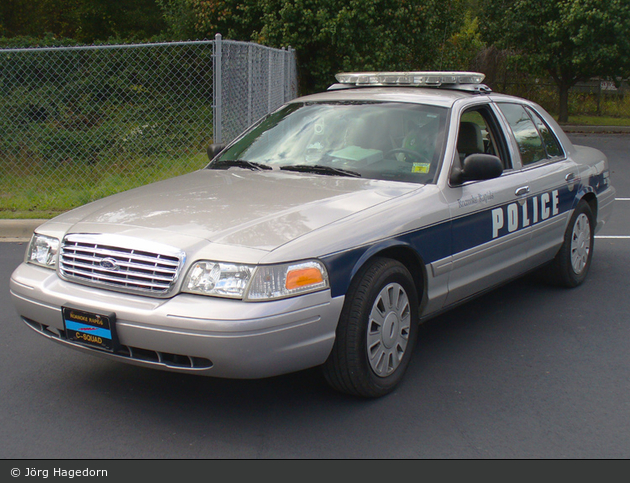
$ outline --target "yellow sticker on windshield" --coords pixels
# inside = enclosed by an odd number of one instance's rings
[[[428,173],[430,167],[430,163],[413,163],[412,169],[412,173]]]

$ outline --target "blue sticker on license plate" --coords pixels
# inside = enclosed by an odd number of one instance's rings
[[[114,324],[115,318],[115,314],[102,315],[66,307],[62,307],[62,311],[66,332],[66,337],[68,341],[75,342],[87,346],[101,349],[112,352],[115,348],[116,342],[115,328]]]

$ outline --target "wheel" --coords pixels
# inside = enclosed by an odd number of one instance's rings
[[[581,284],[586,277],[589,270],[593,254],[595,218],[588,204],[583,200],[578,203],[571,218],[564,236],[564,241],[560,250],[548,268],[548,275],[553,283],[567,287],[575,287]]]
[[[338,325],[333,349],[323,368],[325,378],[332,387],[342,392],[363,397],[379,397],[391,392],[401,380],[409,363],[417,339],[418,327],[418,296],[411,274],[400,262],[391,259],[379,258],[372,261],[357,274],[347,294]]]
[[[402,148],[395,148],[386,153],[385,158],[389,158],[391,155],[399,153],[405,154],[405,162],[420,162],[430,164],[430,160],[427,160],[425,156],[418,152],[413,150]]]

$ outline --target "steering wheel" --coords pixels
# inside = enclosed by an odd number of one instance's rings
[[[393,154],[400,153],[407,155],[405,159],[406,162],[420,162],[430,164],[430,161],[422,154],[418,152],[409,149],[401,148],[395,148],[386,153],[386,158]],[[407,159],[411,157],[413,159]]]

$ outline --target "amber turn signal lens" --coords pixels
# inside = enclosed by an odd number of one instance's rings
[[[290,290],[323,282],[323,277],[321,272],[319,269],[312,267],[294,270],[287,273],[285,287]]]

